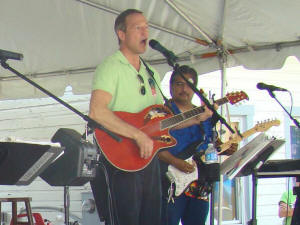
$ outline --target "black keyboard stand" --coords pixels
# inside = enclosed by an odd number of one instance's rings
[[[252,176],[252,219],[248,221],[247,225],[257,225],[256,213],[257,199],[257,186],[258,180],[257,173],[257,169],[253,169],[253,172],[251,176]]]

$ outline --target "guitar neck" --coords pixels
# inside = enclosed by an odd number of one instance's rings
[[[161,121],[161,130],[168,129],[173,127],[185,121],[197,116],[198,115],[204,112],[204,106],[200,106],[191,110],[181,113],[169,118],[165,119]],[[215,103],[220,106],[221,105],[227,103],[228,101],[227,96],[216,101]]]
[[[234,138],[219,146],[219,147],[221,151],[218,153],[222,153],[222,152],[227,150],[231,145],[233,143],[238,143],[244,139],[250,136],[255,133],[256,133],[256,127],[254,127],[248,130],[243,133],[242,132],[242,137],[238,136]]]

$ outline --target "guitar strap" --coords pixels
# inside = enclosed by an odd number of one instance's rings
[[[147,71],[150,76],[154,81],[159,90],[165,101],[167,101],[167,99],[164,95],[161,89],[160,88],[160,87],[157,83],[154,76],[154,73],[149,67],[144,60],[140,57],[141,60],[146,68]]]
[[[181,159],[185,160],[189,158],[194,155],[195,155],[197,148],[204,142],[201,140],[197,140],[199,141],[196,141],[190,144],[182,151],[175,156]]]
[[[143,63],[146,68],[147,71],[150,76],[154,81],[160,92],[164,100],[165,104],[171,111],[171,113],[172,111],[174,115],[175,113],[173,111],[169,101],[170,100],[166,98],[162,91],[160,87],[157,83],[154,76],[154,72],[150,69],[146,62],[140,57],[140,59]]]

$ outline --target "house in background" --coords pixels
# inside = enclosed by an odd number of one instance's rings
[[[229,106],[230,118],[231,122],[238,124],[240,131],[243,132],[253,127],[258,122],[270,119],[277,119],[281,121],[280,126],[273,127],[267,131],[268,135],[286,139],[286,143],[272,155],[270,159],[283,159],[290,158],[292,153],[291,149],[298,149],[295,142],[295,130],[292,122],[278,104],[270,97],[268,93],[257,89],[255,84],[262,82],[286,88],[293,94],[293,115],[300,118],[300,92],[299,88],[300,80],[300,63],[294,58],[289,58],[282,70],[256,71],[250,71],[239,67],[227,69],[227,88],[228,92],[244,90],[248,95],[250,100],[239,106]],[[49,141],[59,128],[71,128],[83,134],[85,130],[85,121],[77,115],[52,99],[46,98],[34,99],[10,100],[0,102],[0,132],[1,138],[8,137],[16,137],[26,140]],[[232,181],[225,180],[224,191],[223,224],[246,224],[251,218],[251,177],[243,177]],[[280,225],[282,220],[277,216],[278,210],[278,203],[281,195],[288,187],[287,178],[270,178],[268,179],[259,179],[257,199],[257,220],[259,225],[267,224]],[[27,196],[32,197],[32,207],[50,207],[63,208],[63,187],[52,187],[38,176],[29,186],[2,185],[0,196],[4,197]],[[71,202],[70,207],[71,213],[82,219],[82,195],[91,191],[88,182],[84,186],[70,187],[70,196]],[[221,88],[220,72],[211,73],[199,76],[199,85],[208,93],[216,93],[216,99],[220,98]],[[73,95],[69,88],[61,98],[84,114],[88,113],[89,95]],[[275,92],[278,99],[287,109],[292,105],[290,97],[287,92]],[[62,217],[61,213],[46,210],[42,212],[44,217],[53,221],[57,220],[57,217]],[[162,82],[164,92],[168,95],[168,76]],[[10,206],[2,205],[2,211],[10,212]],[[247,143],[252,137],[244,141],[241,145]],[[195,97],[195,105],[200,102]]]

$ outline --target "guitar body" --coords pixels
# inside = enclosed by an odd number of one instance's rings
[[[172,181],[170,182],[174,182],[175,186],[175,196],[178,196],[182,194],[188,187],[192,182],[198,179],[198,170],[197,165],[192,173],[186,173],[179,170],[173,166],[169,164],[168,169],[168,176],[171,176]],[[193,163],[193,160],[191,156],[190,158],[185,160],[187,162],[191,164]]]
[[[139,149],[135,142],[132,139],[122,136],[121,135],[122,141],[118,142],[101,130],[95,128],[95,136],[98,145],[106,158],[112,165],[121,170],[131,172],[138,171],[144,168],[148,165],[159,150],[165,148],[170,147],[176,145],[176,141],[169,133],[168,129],[161,130],[161,126],[160,121],[173,116],[173,115],[167,108],[162,105],[153,105],[146,108],[142,111],[138,113],[118,112],[114,112],[117,116],[126,122],[139,129],[145,133],[154,140],[154,145],[152,154],[149,158],[145,159],[141,158],[139,153]]]

